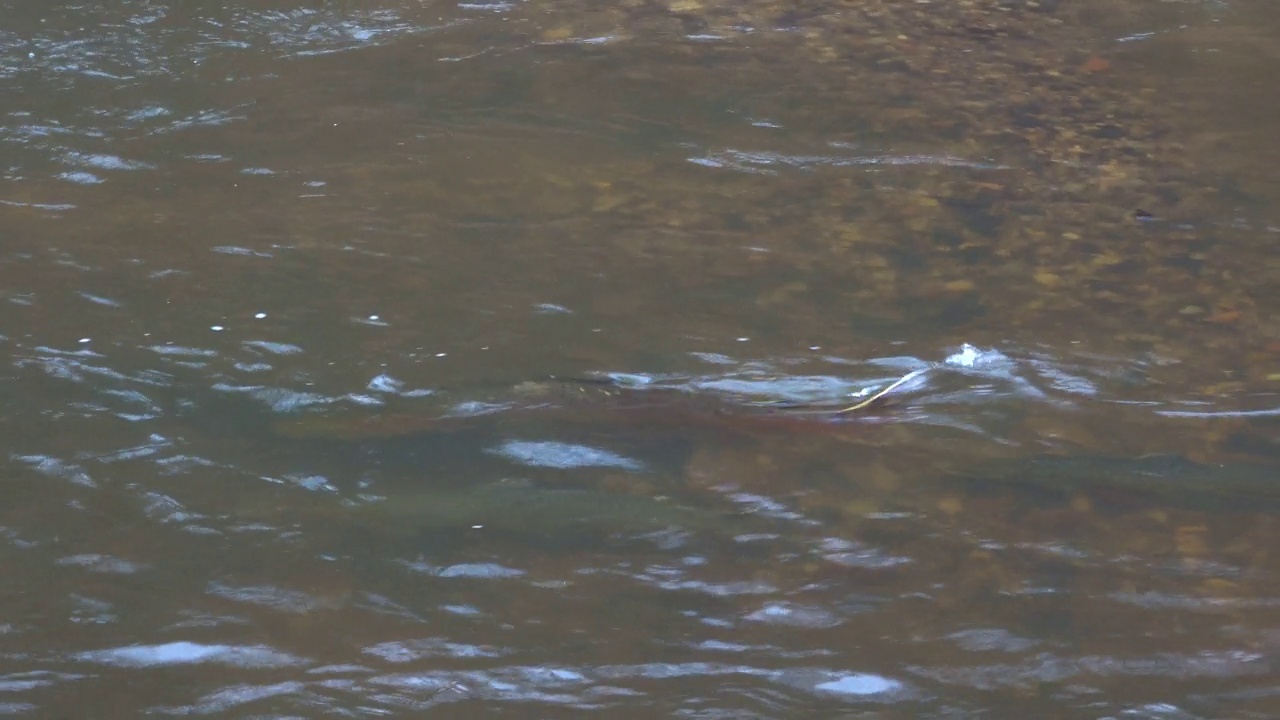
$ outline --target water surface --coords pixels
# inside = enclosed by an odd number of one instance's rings
[[[1280,329],[1277,318],[1275,76],[1280,12],[1269,2],[882,2],[432,3],[430,2],[0,3],[0,217],[0,546],[4,711],[15,715],[212,714],[294,717],[407,714],[692,717],[1268,717],[1276,702]],[[846,408],[912,372],[888,403],[841,415],[783,415],[782,404]]]

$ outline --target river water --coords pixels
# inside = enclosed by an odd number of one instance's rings
[[[495,2],[5,2],[0,42],[0,711],[17,716],[441,717],[924,718],[1265,718],[1280,710],[1280,336],[1278,6],[1267,0],[991,0]],[[880,403],[851,409],[906,376]]]

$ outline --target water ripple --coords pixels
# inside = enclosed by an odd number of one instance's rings
[[[609,451],[591,447],[551,441],[520,441],[512,440],[488,451],[523,465],[566,469],[588,467],[611,467],[640,472],[645,466],[641,462]]]
[[[239,646],[179,641],[156,645],[139,645],[82,652],[74,655],[74,659],[85,662],[135,668],[212,663],[249,668],[275,668],[302,665],[310,661],[261,645]]]

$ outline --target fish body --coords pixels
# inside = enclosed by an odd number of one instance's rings
[[[520,425],[524,423],[539,425],[551,421],[565,425],[642,429],[723,431],[735,435],[772,435],[782,433],[843,434],[857,424],[858,411],[877,404],[906,382],[920,375],[913,372],[869,397],[849,406],[847,398],[838,398],[826,403],[793,403],[765,401],[728,393],[698,392],[682,387],[633,387],[608,380],[579,379],[521,383],[509,389],[502,402],[470,402],[426,412],[371,414],[361,411],[310,413],[277,416],[270,424],[272,434],[282,438],[359,442]]]
[[[760,530],[765,520],[746,514],[693,506],[662,498],[604,490],[548,488],[527,483],[505,481],[460,488],[435,487],[403,490],[384,497],[355,499],[310,510],[293,509],[313,518],[317,515],[330,522],[354,522],[359,525],[414,532],[437,532],[483,530],[506,534],[548,536],[583,533],[602,535],[636,536],[668,529],[728,537]]]

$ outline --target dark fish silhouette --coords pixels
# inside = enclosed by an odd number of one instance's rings
[[[982,462],[952,473],[953,477],[982,482],[1014,483],[1050,491],[1073,492],[1092,489],[1128,491],[1147,496],[1169,504],[1207,510],[1280,511],[1280,467],[1261,463],[1225,463],[1201,464],[1176,454],[1157,454],[1134,457],[1103,456],[1083,454],[1067,456],[1043,456]]]

